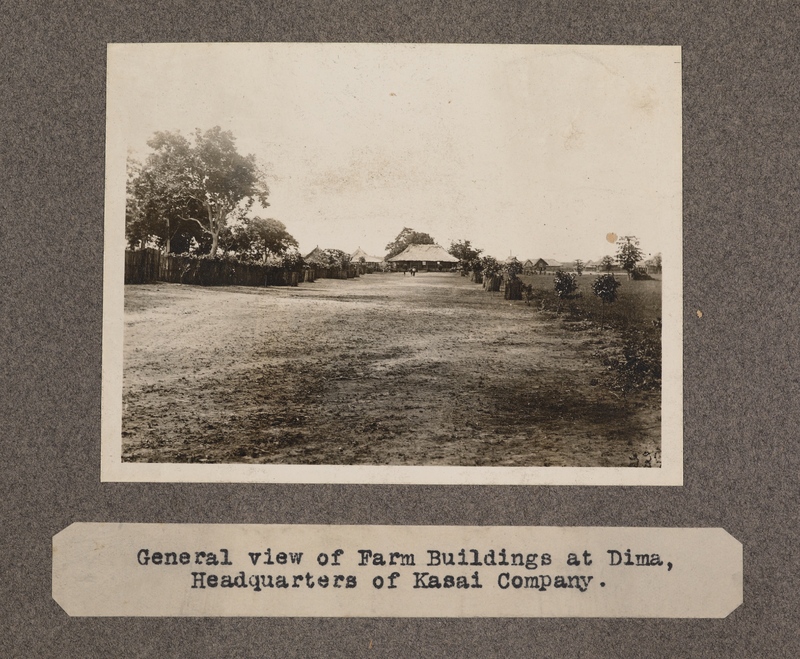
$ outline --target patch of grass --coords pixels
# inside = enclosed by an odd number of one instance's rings
[[[605,325],[618,329],[637,328],[660,325],[661,311],[661,281],[656,279],[646,280],[628,280],[626,275],[618,276],[620,283],[617,302],[605,305]],[[588,319],[599,325],[602,311],[602,300],[592,293],[591,285],[595,278],[591,273],[577,278],[577,290],[572,298],[562,302],[562,312],[578,319]],[[527,275],[519,277],[532,288],[532,305],[544,310],[556,311],[559,307],[559,300],[554,289],[554,275]]]
[[[660,387],[661,379],[661,281],[657,279],[640,280],[628,279],[625,275],[618,277],[621,283],[616,302],[603,306],[602,300],[592,292],[591,286],[597,275],[587,274],[576,278],[578,287],[571,299],[560,301],[554,289],[554,275],[522,276],[523,281],[531,286],[532,305],[542,310],[557,311],[560,307],[565,321],[570,329],[586,329],[590,326],[600,326],[602,317],[604,326],[618,331],[622,341],[620,350],[602,355],[603,362],[614,374],[616,388],[624,392],[636,389],[650,389]]]

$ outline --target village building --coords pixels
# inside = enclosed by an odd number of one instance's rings
[[[644,261],[641,266],[647,274],[661,273],[662,271],[661,258],[651,257]]]
[[[361,259],[364,258],[363,263],[367,265],[377,265],[384,262],[384,257],[373,256],[368,254],[359,246],[358,249],[351,254],[351,262],[357,264],[362,262]]]
[[[317,245],[311,252],[303,256],[304,261],[311,263],[316,263],[325,262],[326,260],[322,250]]]
[[[564,269],[566,265],[554,259],[547,259],[540,258],[536,259],[527,259],[523,265],[523,274],[529,275],[532,274],[543,274],[547,272],[554,272],[560,269]]]
[[[396,256],[387,260],[401,268],[414,268],[419,271],[449,271],[460,261],[439,245],[421,244],[412,244]]]

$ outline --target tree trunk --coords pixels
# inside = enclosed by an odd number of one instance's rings
[[[165,255],[168,255],[170,251],[171,239],[171,234],[172,236],[171,229],[169,219],[165,217],[166,228]]]
[[[209,224],[208,229],[212,236],[212,245],[210,253],[211,258],[215,257],[217,251],[219,235],[222,227],[221,217],[222,217],[221,211],[219,208],[215,209],[212,208],[210,203],[206,199],[205,204]]]

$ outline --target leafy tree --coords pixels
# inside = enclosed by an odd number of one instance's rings
[[[559,299],[558,311],[560,312],[562,300],[572,297],[577,289],[577,281],[576,276],[572,273],[568,273],[558,269],[555,274],[554,285],[555,294]]]
[[[244,218],[240,223],[229,228],[230,240],[221,241],[221,245],[235,252],[241,257],[266,262],[270,255],[280,256],[287,252],[289,248],[298,246],[297,241],[291,236],[282,222],[272,218],[252,217],[254,218]]]
[[[351,255],[341,250],[335,249],[326,249],[325,252],[332,260],[336,264],[343,268],[349,265],[351,261]]]
[[[523,272],[523,267],[520,261],[515,257],[511,257],[503,263],[502,268],[503,275],[506,281],[504,296],[506,300],[522,300],[523,285],[522,282],[517,276]]]
[[[575,269],[578,275],[581,277],[585,267],[585,263],[582,260],[578,259],[575,262]]]
[[[130,157],[127,162],[126,203],[126,238],[130,247],[144,248],[154,233],[163,227],[148,227],[145,206],[135,194],[135,186],[141,172],[142,164]]]
[[[179,171],[186,165],[190,149],[188,141],[178,134],[169,138],[159,137],[159,150],[149,156],[144,164],[128,159],[128,171],[126,207],[126,238],[131,247],[141,247],[153,245],[163,248],[166,254],[172,251],[186,251],[190,243],[202,236],[202,231],[193,223],[183,219],[189,210],[189,206],[194,206],[191,212],[200,211],[200,205],[177,196],[182,183]],[[173,241],[178,242],[179,249],[174,249]]]
[[[662,255],[659,251],[653,258],[653,267],[657,273],[662,273]]]
[[[601,263],[601,268],[606,272],[611,272],[613,268],[614,264],[614,259],[609,255],[607,255],[602,258]]]
[[[236,149],[234,135],[218,126],[204,132],[199,129],[194,132],[194,144],[179,133],[158,132],[147,142],[152,151],[139,171],[134,173],[128,189],[131,226],[131,232],[136,233],[136,220],[142,220],[142,209],[163,221],[162,231],[153,235],[169,250],[169,242],[182,225],[177,222],[194,223],[202,233],[211,237],[210,257],[216,256],[220,236],[230,220],[243,215],[257,200],[266,208],[269,191],[253,155],[242,156]]]
[[[481,257],[481,272],[486,277],[491,277],[498,276],[501,271],[501,264],[493,257],[489,256]]]
[[[475,272],[475,266],[479,264],[481,254],[483,250],[472,247],[470,240],[460,240],[455,242],[452,242],[448,251],[454,257],[459,259],[459,269],[463,276]]]
[[[342,268],[348,266],[351,260],[351,256],[342,250],[334,249],[325,249],[318,252],[308,260],[309,263],[318,265],[325,268],[329,268],[338,267]]]
[[[629,277],[639,261],[643,258],[643,252],[639,247],[639,240],[634,236],[623,236],[617,242],[618,249],[616,259],[620,266],[627,272]]]
[[[489,292],[494,292],[499,290],[500,281],[499,276],[502,271],[502,265],[493,257],[489,256],[481,257],[480,264],[482,277],[484,281],[484,287],[488,287]]]
[[[281,254],[279,264],[286,269],[293,270],[302,268],[305,264],[302,256],[295,247],[290,247],[285,253]]]
[[[599,275],[592,284],[592,290],[595,295],[601,298],[602,303],[601,310],[601,330],[604,325],[604,313],[605,305],[613,303],[617,298],[617,290],[621,284],[612,273]]]
[[[477,284],[482,282],[482,278],[483,263],[481,257],[476,257],[467,264],[468,272],[475,277],[473,277]]]
[[[387,260],[399,254],[410,245],[415,244],[435,244],[435,240],[427,233],[418,232],[406,226],[398,235],[395,240],[386,245],[387,254],[386,257]]]
[[[517,279],[518,275],[522,273],[523,269],[521,262],[516,257],[512,257],[503,264],[502,269],[503,274],[509,281],[513,281]]]

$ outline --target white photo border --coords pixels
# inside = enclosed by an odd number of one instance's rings
[[[117,65],[130,50],[154,46],[179,49],[189,47],[232,48],[244,44],[109,44],[107,52],[107,111],[102,370],[101,482],[131,482],[340,484],[529,485],[683,486],[683,385],[682,216],[673,217],[663,245],[662,315],[661,468],[565,467],[368,466],[312,465],[132,463],[122,461],[122,414],[124,299],[125,201],[127,145],[126,137],[128,109],[121,101],[120,87],[126,81],[116,74]],[[549,49],[636,48],[666,48],[680,70],[682,49],[678,46],[540,46]],[[497,45],[474,48],[528,48],[532,46]],[[368,44],[373,47],[390,48],[398,44]],[[282,46],[302,47],[307,44],[278,44]],[[324,44],[334,49],[339,44]]]

